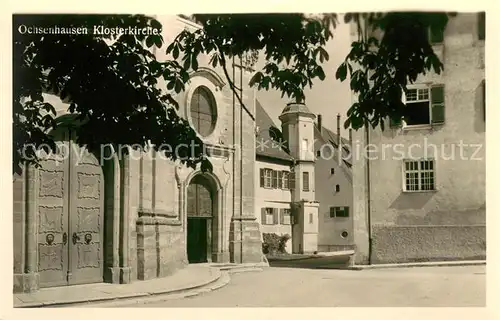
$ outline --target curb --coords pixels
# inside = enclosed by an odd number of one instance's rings
[[[388,264],[361,265],[355,265],[344,268],[347,270],[356,270],[360,271],[361,270],[380,269],[403,268],[426,267],[437,267],[460,266],[467,266],[486,265],[486,260],[476,260],[472,261],[452,261],[432,262],[410,263]]]
[[[127,302],[136,299],[143,299],[161,295],[166,296],[187,293],[198,289],[198,290],[215,283],[223,276],[223,272],[215,267],[216,272],[216,276],[208,281],[188,287],[177,289],[156,291],[156,292],[145,292],[125,294],[117,296],[103,297],[93,298],[84,300],[80,300],[59,302],[39,302],[23,303],[16,306],[14,303],[14,308],[32,308],[55,307],[75,306],[78,305],[95,304],[120,301]]]
[[[186,290],[184,292],[180,292],[161,294],[156,294],[143,297],[139,297],[136,299],[118,299],[114,301],[104,301],[100,303],[89,303],[79,306],[82,307],[98,308],[105,307],[134,307],[133,304],[143,304],[145,305],[158,302],[174,300],[194,297],[220,289],[230,283],[230,277],[229,272],[222,272],[220,278],[213,282],[205,286]]]

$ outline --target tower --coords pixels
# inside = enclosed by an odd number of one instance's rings
[[[292,238],[293,246],[292,251],[295,253],[311,253],[317,251],[318,243],[318,220],[319,204],[315,198],[315,174],[314,121],[316,116],[308,110],[305,104],[301,103],[289,103],[283,110],[279,118],[282,123],[282,128],[283,136],[288,146],[290,154],[294,159],[294,163],[291,174],[291,197],[292,201],[291,206],[293,215]]]

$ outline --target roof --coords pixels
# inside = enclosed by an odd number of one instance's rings
[[[292,161],[293,159],[289,154],[284,143],[281,130],[277,128],[268,114],[264,109],[258,99],[256,102],[256,123],[257,127],[256,138],[256,155],[261,156],[284,160]]]
[[[315,139],[318,140],[320,139],[333,145],[337,150],[338,146],[338,135],[334,133],[330,130],[324,127],[322,129],[321,134],[318,127],[316,124],[315,129]],[[342,137],[341,139],[342,147],[342,157],[344,162],[348,167],[352,167],[352,163],[350,157],[351,150],[350,146],[351,146],[348,140]]]
[[[311,113],[310,111],[305,104],[301,103],[289,103],[283,110],[281,114],[290,113],[297,113],[295,112],[304,113]]]

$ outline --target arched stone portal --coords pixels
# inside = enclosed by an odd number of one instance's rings
[[[199,173],[194,176],[189,183],[187,190],[187,227],[186,244],[187,256],[189,263],[197,263],[212,262],[212,254],[217,251],[217,239],[218,235],[217,192],[216,184],[209,175]]]

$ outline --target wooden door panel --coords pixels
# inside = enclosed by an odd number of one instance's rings
[[[103,232],[104,196],[104,182],[102,169],[98,160],[95,156],[84,149],[78,148],[75,143],[72,149],[75,150],[71,168],[72,172],[72,189],[70,221],[70,231],[71,235],[69,244],[71,260],[70,265],[71,276],[69,280],[70,284],[77,284],[101,282],[103,278],[103,240],[101,236]]]
[[[60,134],[63,141],[56,143],[59,148],[59,153],[49,155],[43,154],[42,157],[48,157],[41,164],[41,168],[37,170],[38,182],[35,186],[37,197],[37,207],[38,227],[37,234],[38,270],[40,278],[40,287],[47,287],[67,285],[68,259],[68,200],[69,192],[68,188],[69,172],[68,159],[66,151],[69,150],[65,132]]]

